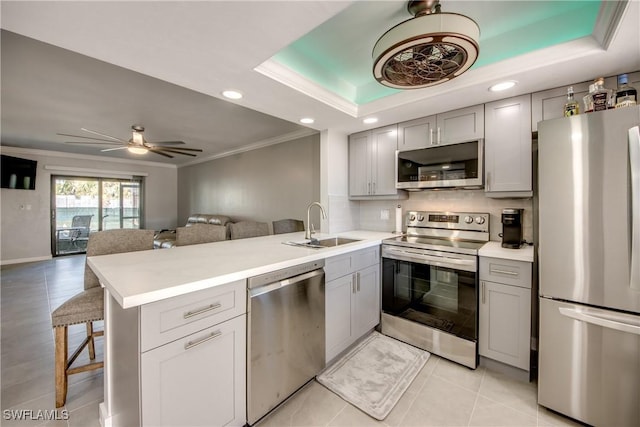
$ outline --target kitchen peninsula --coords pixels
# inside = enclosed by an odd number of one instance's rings
[[[88,263],[106,289],[105,310],[105,399],[100,408],[100,417],[104,426],[161,425],[166,421],[193,425],[206,412],[209,422],[218,425],[244,425],[246,421],[246,278],[377,246],[393,234],[384,232],[355,231],[338,234],[355,242],[320,249],[282,244],[288,241],[303,241],[303,232],[172,248],[168,250],[156,250],[88,258]],[[213,345],[199,346],[208,340]],[[330,237],[319,233],[316,238]]]

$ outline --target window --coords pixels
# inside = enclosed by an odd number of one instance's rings
[[[52,252],[54,256],[87,252],[86,248],[89,232],[94,231],[112,229],[133,229],[142,228],[143,216],[142,212],[143,202],[143,180],[140,176],[128,179],[56,176],[51,177],[52,193]]]

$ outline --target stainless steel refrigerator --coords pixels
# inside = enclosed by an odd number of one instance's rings
[[[618,109],[541,122],[538,128],[539,244],[538,248],[540,309],[538,400],[541,405],[586,423],[598,426],[640,426],[640,129],[640,106]]]

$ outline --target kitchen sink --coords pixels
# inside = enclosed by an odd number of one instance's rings
[[[320,246],[325,247],[332,247],[359,241],[358,239],[353,239],[341,237],[335,237],[331,238],[327,238],[318,240],[317,241],[313,240],[310,243],[312,242]]]
[[[304,241],[292,242],[294,241],[282,242],[285,244],[304,247],[315,248],[333,247],[355,242],[360,241],[359,239],[354,239],[342,237],[331,237],[329,238],[317,239],[313,239],[309,241]]]

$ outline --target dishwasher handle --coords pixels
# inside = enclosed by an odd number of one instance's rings
[[[253,298],[263,294],[305,281],[318,276],[324,275],[324,269],[321,268],[316,270],[269,284],[252,289],[249,289],[249,297]]]

